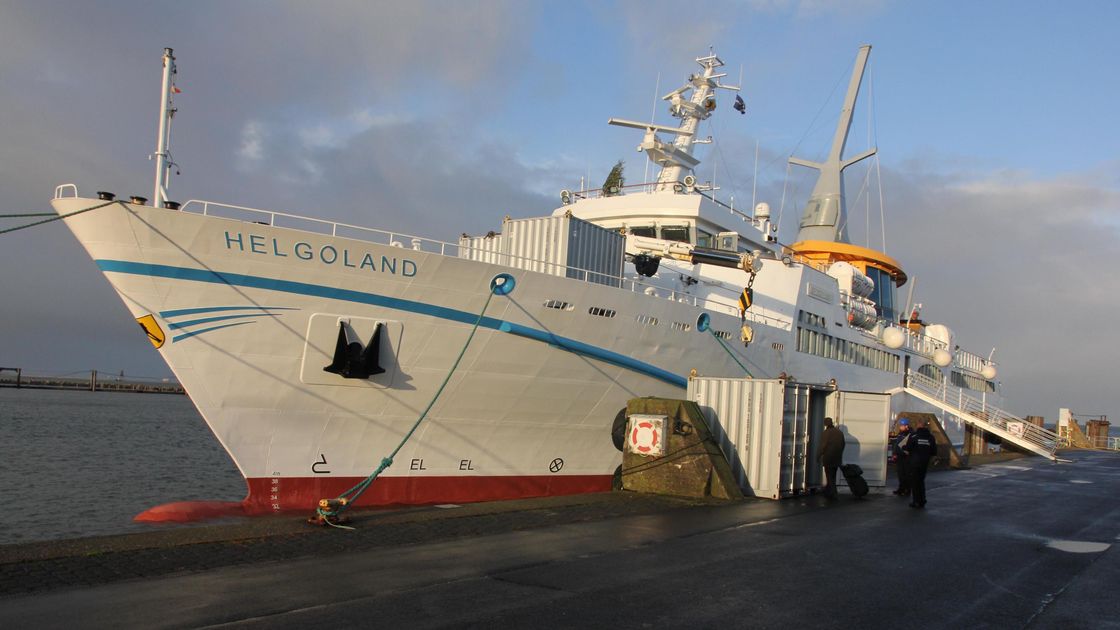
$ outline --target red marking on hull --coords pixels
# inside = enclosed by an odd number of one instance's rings
[[[185,501],[169,503],[151,508],[134,517],[135,522],[188,522],[233,516],[242,516],[246,514],[244,502],[208,501]]]
[[[358,506],[421,505],[447,503],[465,503],[611,491],[612,475],[545,475],[541,476],[469,476],[379,477],[353,505]],[[295,510],[314,511],[320,499],[336,497],[362,481],[363,477],[301,477],[247,478],[249,493],[242,505],[246,514],[255,515]]]

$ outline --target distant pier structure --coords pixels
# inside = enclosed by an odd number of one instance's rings
[[[185,394],[184,389],[179,383],[170,379],[130,376],[126,377],[123,372],[109,376],[103,373],[99,376],[98,370],[94,370],[56,375],[30,373],[22,368],[14,367],[0,367],[0,387],[40,389],[80,390],[98,392],[125,392],[140,393]]]

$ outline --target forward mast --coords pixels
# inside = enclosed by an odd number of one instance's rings
[[[661,98],[670,103],[670,115],[680,119],[679,125],[674,127],[614,118],[609,119],[608,124],[644,130],[645,135],[637,151],[645,152],[649,160],[661,168],[655,187],[659,191],[673,190],[687,174],[691,174],[700,162],[692,153],[695,144],[709,143],[711,139],[698,139],[696,135],[700,122],[709,118],[716,108],[715,89],[738,91],[740,87],[721,85],[719,80],[727,75],[716,71],[725,64],[714,53],[695,59],[702,69],[702,73],[690,75],[687,83]],[[676,135],[672,142],[665,142],[658,137],[658,132]]]

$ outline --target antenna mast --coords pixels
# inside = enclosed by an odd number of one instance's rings
[[[828,158],[823,162],[815,162],[794,157],[789,158],[789,163],[818,170],[820,174],[801,219],[801,227],[796,241],[818,240],[822,241],[849,242],[846,233],[846,212],[843,196],[844,189],[842,175],[845,168],[877,153],[873,148],[844,161],[842,156],[852,121],[852,116],[871,46],[865,44],[859,50]]]
[[[692,153],[694,144],[708,142],[695,138],[699,123],[709,117],[716,108],[716,100],[712,92],[718,88],[738,91],[739,87],[721,85],[718,80],[727,75],[716,71],[725,64],[714,54],[695,59],[703,69],[702,73],[690,75],[685,85],[663,96],[662,100],[669,102],[671,115],[681,120],[678,128],[615,118],[608,119],[609,124],[644,130],[645,135],[637,150],[646,152],[650,161],[661,167],[656,187],[660,191],[670,190],[701,162]],[[664,142],[656,135],[660,132],[677,136],[672,142]]]
[[[159,132],[156,151],[153,155],[156,162],[155,187],[153,197],[153,206],[162,208],[167,200],[167,188],[169,180],[169,170],[171,165],[168,146],[170,133],[170,123],[175,111],[171,104],[174,76],[177,71],[172,48],[165,48],[163,56],[163,69],[161,103],[161,110],[159,124]]]

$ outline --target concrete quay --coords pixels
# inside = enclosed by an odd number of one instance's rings
[[[357,514],[354,531],[312,528],[295,517],[267,518],[216,526],[172,529],[141,534],[0,547],[0,627],[420,627],[674,627],[947,628],[1120,628],[1111,592],[1120,581],[1120,503],[1115,494],[1120,458],[1111,453],[1077,452],[1063,455],[1073,462],[1055,464],[1033,457],[929,475],[929,508],[917,511],[887,492],[861,500],[807,496],[778,502],[758,500],[715,502],[618,493]]]

